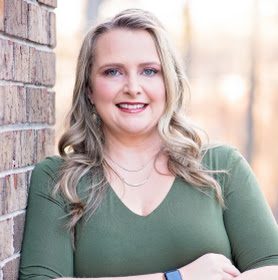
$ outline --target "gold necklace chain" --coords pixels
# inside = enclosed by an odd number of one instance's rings
[[[130,183],[122,176],[108,163],[107,164],[112,171],[118,176],[123,183],[124,184],[131,187],[135,187],[134,188],[142,186],[146,184],[149,180],[152,174],[154,168],[152,167],[149,174],[148,175],[144,180],[144,181],[137,183]]]
[[[150,164],[157,154],[154,156],[145,164],[141,167],[138,169],[128,169],[122,166],[115,161],[106,153],[105,152],[106,157],[110,159],[108,160],[112,160],[110,161],[112,162],[116,165],[123,170],[127,172],[133,173],[142,171],[143,170]]]

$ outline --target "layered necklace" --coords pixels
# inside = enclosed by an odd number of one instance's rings
[[[131,183],[129,182],[122,176],[108,163],[109,166],[112,170],[121,180],[125,185],[132,187],[139,187],[145,185],[149,180],[152,174],[154,167],[155,166],[152,166],[145,179],[137,183]],[[114,160],[107,154],[104,155],[109,159],[110,163],[111,162],[119,168],[125,172],[130,173],[136,173],[141,172],[147,168],[153,161],[157,154],[154,156],[144,164],[144,165],[137,169],[129,169],[119,164]]]

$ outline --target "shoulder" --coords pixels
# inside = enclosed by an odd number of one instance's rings
[[[213,145],[207,146],[203,148],[203,153],[202,162],[205,167],[211,170],[229,170],[235,163],[236,162],[242,159],[243,159],[243,157],[236,147],[220,144],[218,145]]]
[[[62,166],[63,160],[61,157],[57,156],[50,156],[52,157],[47,157],[41,161],[36,164],[32,172],[31,176],[30,189],[34,188],[43,190],[50,189],[48,188],[53,189],[54,186],[58,181],[60,173],[60,170]]]
[[[53,191],[54,187],[58,181],[59,177],[60,169],[62,167],[63,159],[58,156],[50,156],[52,157],[47,157],[41,161],[36,164],[32,172],[31,179],[29,187],[29,201],[37,201],[39,198],[39,201],[46,200],[54,203],[64,208],[64,201],[60,195],[53,197]]]
[[[46,174],[54,180],[57,179],[59,172],[60,169],[63,163],[63,159],[61,157],[57,156],[50,156],[52,157],[47,157],[41,161],[36,164],[33,170],[32,175]]]

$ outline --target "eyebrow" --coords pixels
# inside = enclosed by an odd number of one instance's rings
[[[125,65],[121,63],[107,63],[103,65],[102,64],[99,68],[98,66],[98,69],[102,69],[108,67],[124,67]],[[148,62],[140,63],[139,66],[142,67],[150,65],[155,65],[161,67],[161,63],[156,62],[152,61],[150,62]]]

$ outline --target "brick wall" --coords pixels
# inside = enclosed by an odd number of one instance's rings
[[[54,10],[57,4],[57,0],[0,0],[0,280],[17,279],[26,203],[28,184],[30,173],[35,163],[47,155],[53,153],[55,112],[55,94],[52,89],[55,82],[55,56],[53,49],[56,43],[55,18]]]

